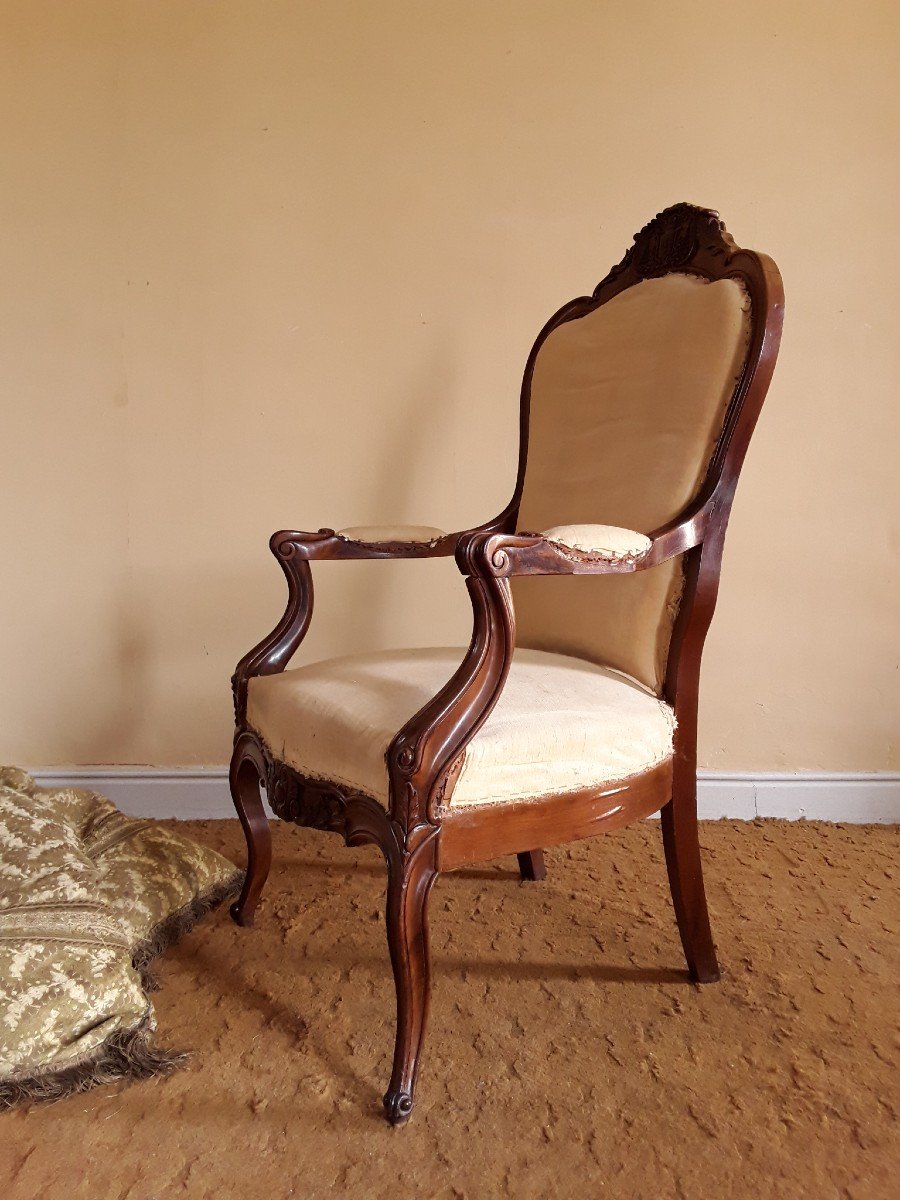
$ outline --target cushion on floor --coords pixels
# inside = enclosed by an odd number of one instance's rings
[[[493,712],[466,750],[463,766],[451,799],[451,805],[493,803],[573,791],[617,781],[657,765],[672,755],[674,715],[670,707],[629,677],[573,657],[517,649],[504,690]],[[385,754],[396,732],[447,682],[465,656],[462,648],[433,648],[384,652],[323,661],[278,674],[250,679],[247,719],[275,756],[305,776],[332,780],[388,803],[388,781]]]
[[[0,1108],[35,1100],[54,1099],[118,1077],[140,1078],[169,1069],[184,1057],[153,1047],[154,1014],[147,992],[152,985],[147,968],[150,960],[214,905],[237,892],[242,874],[225,858],[170,829],[124,816],[104,797],[83,789],[42,790],[24,771],[0,767]]]

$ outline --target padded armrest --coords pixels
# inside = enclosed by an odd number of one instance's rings
[[[641,558],[650,550],[652,543],[650,538],[634,530],[598,524],[559,525],[543,531],[540,535],[555,545],[612,561]]]
[[[327,560],[372,560],[426,558],[453,555],[460,533],[447,533],[434,527],[422,526],[361,526],[345,528],[337,532],[331,528],[323,528],[314,533],[282,529],[271,536],[270,549],[282,563],[295,557],[306,561]]]
[[[367,544],[392,543],[404,543],[427,544],[435,542],[446,536],[447,532],[435,527],[411,525],[407,526],[360,526],[348,527],[338,530],[336,536],[344,540]]]
[[[647,535],[626,528],[591,524],[556,526],[541,532],[520,532],[513,534],[481,530],[462,535],[456,547],[456,563],[463,575],[506,578],[525,575],[620,574],[648,569],[702,544],[711,509],[708,501],[691,506],[671,522]]]

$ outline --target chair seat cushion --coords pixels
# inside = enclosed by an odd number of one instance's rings
[[[576,658],[537,651],[517,650],[505,687],[493,712],[466,749],[463,765],[450,801],[452,805],[492,803],[571,792],[612,782],[646,770],[672,756],[673,710],[640,684],[619,673]],[[452,676],[466,653],[459,647],[391,651],[327,660],[278,674],[250,679],[247,720],[275,757],[306,777],[329,780],[388,804],[388,779],[385,756],[392,739],[404,725]]]

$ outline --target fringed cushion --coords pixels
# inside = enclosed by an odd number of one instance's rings
[[[237,892],[241,874],[221,856],[169,829],[123,816],[106,798],[82,789],[41,790],[25,772],[0,767],[0,1108],[35,1100],[56,1099],[99,1083],[122,1078],[140,1078],[171,1069],[185,1056],[153,1047],[154,1013],[148,996],[150,960],[208,909]]]

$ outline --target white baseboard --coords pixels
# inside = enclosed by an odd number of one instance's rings
[[[93,767],[28,768],[36,780],[43,787],[75,786],[96,791],[108,797],[123,812],[129,815],[155,818],[206,819],[231,818],[236,814],[230,796],[227,767],[191,767],[173,768],[97,766]]]
[[[900,823],[900,773],[734,773],[700,772],[698,802],[700,819],[773,817],[793,820],[804,819],[854,823]],[[31,771],[42,786],[76,785],[101,792],[128,814],[159,818],[203,819],[232,817],[234,813],[229,794],[226,768],[81,767],[37,769]]]

